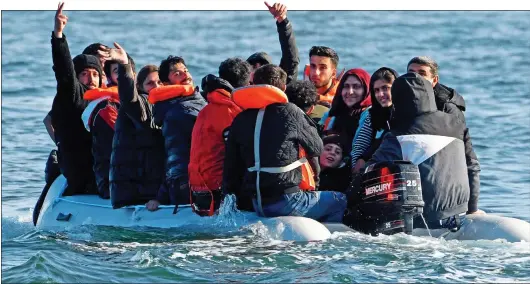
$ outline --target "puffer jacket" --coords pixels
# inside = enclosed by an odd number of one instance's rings
[[[134,77],[131,67],[127,64],[118,66],[118,79],[120,106],[116,122],[112,148],[110,175],[110,191],[113,208],[118,208],[129,205],[143,204],[157,197],[158,191],[165,178],[165,159],[164,140],[160,127],[155,126],[152,111],[152,107],[145,94],[138,94],[135,84]]]
[[[161,127],[165,143],[166,159],[166,171],[165,182],[160,188],[158,193],[157,200],[162,204],[185,204],[189,203],[188,178],[188,166],[190,158],[192,131],[199,112],[205,107],[207,103],[201,95],[198,88],[193,89],[193,86],[177,86],[164,86],[151,90],[149,96],[149,101],[154,103],[153,114],[155,124]],[[155,95],[162,89],[170,89],[165,95],[159,96]]]

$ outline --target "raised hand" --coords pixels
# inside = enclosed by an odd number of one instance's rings
[[[266,5],[270,12],[277,21],[279,23],[281,23],[287,16],[287,7],[284,5],[280,3],[274,3],[272,6],[270,5],[265,1],[265,5]]]
[[[115,48],[107,48],[101,45],[98,51],[99,56],[103,58],[105,61],[112,60],[116,61],[120,64],[128,64],[128,57],[126,52],[118,43],[114,42],[114,44]]]
[[[56,38],[62,38],[62,34],[68,20],[68,17],[61,12],[63,12],[64,2],[59,2],[57,12],[56,10],[55,19],[54,30],[54,34]]]

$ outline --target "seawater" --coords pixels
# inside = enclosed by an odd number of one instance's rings
[[[54,11],[2,11],[2,258],[2,282],[28,282],[260,282],[530,282],[530,245],[526,243],[507,243],[503,241],[450,241],[401,235],[372,237],[356,233],[335,233],[329,241],[305,243],[279,242],[257,226],[218,234],[195,233],[178,230],[132,229],[86,226],[60,232],[36,231],[31,222],[32,209],[44,184],[44,166],[49,152],[54,146],[41,122],[51,107],[56,85],[52,67],[50,39],[53,26]],[[308,63],[308,51],[313,44],[333,47],[340,56],[339,69],[361,67],[371,73],[382,66],[392,67],[402,74],[406,71],[406,64],[413,56],[430,55],[440,64],[440,81],[458,91],[466,100],[466,120],[482,169],[479,207],[489,213],[530,220],[530,98],[528,94],[530,73],[528,50],[530,35],[530,12],[344,11],[292,11],[287,14],[293,25],[301,60],[299,79],[304,64]],[[145,64],[157,64],[170,54],[184,56],[196,84],[208,73],[217,74],[219,63],[229,57],[238,56],[244,58],[257,51],[267,51],[277,64],[282,58],[274,21],[267,11],[192,11],[180,12],[104,11],[64,11],[69,20],[65,31],[73,57],[89,44],[97,41],[109,45],[116,40],[135,59],[138,69]]]

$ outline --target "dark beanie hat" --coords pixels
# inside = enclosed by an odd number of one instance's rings
[[[322,138],[323,144],[324,146],[331,143],[331,144],[335,144],[342,148],[343,151],[346,151],[348,148],[344,140],[340,135],[336,134],[331,134]]]
[[[258,52],[253,54],[246,60],[250,65],[252,65],[253,66],[259,63],[261,65],[272,64],[272,59],[267,53],[263,52]]]
[[[80,74],[84,69],[89,68],[93,68],[97,70],[99,74],[100,80],[99,88],[100,86],[101,88],[102,80],[102,70],[99,59],[95,56],[91,55],[81,54],[74,57],[73,61],[74,67],[76,74],[76,76]]]

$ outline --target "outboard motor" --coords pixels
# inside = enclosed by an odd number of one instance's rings
[[[424,202],[422,196],[421,180],[419,170],[417,166],[408,161],[390,161],[373,164],[369,167],[362,176],[362,185],[360,195],[359,212],[363,221],[363,231],[372,234],[392,234],[403,232],[407,234],[411,234],[413,229],[413,219],[423,213]]]

